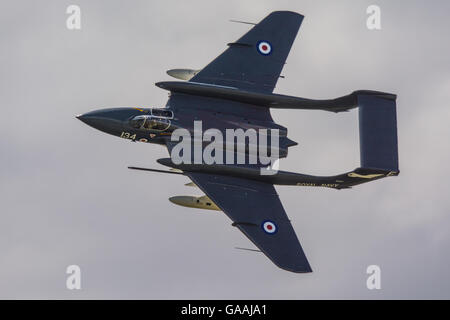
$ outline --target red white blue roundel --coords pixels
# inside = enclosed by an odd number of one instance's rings
[[[269,220],[267,220],[262,223],[262,227],[264,231],[265,232],[269,234],[273,234],[277,232],[277,225],[273,222]]]
[[[270,55],[272,51],[272,45],[267,41],[259,41],[257,44],[257,49],[260,54],[265,55]]]

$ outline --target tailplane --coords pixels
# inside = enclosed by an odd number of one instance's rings
[[[356,91],[359,109],[360,154],[361,168],[380,170],[391,172],[391,175],[398,174],[399,170],[398,159],[397,129],[396,104],[396,95],[377,92],[365,91]]]

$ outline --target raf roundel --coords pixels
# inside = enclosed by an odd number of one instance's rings
[[[264,231],[265,232],[269,234],[275,234],[277,231],[277,227],[275,223],[271,221],[267,220],[262,223],[262,228]]]
[[[270,55],[272,51],[272,45],[267,41],[259,41],[257,45],[258,52],[263,55]]]

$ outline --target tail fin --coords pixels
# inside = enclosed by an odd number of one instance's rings
[[[397,133],[396,106],[396,95],[387,93],[363,90],[365,91],[355,91],[350,95],[355,98],[354,104],[359,107],[360,154],[360,167],[350,172],[335,176],[325,177],[319,177],[302,175],[298,175],[297,185],[303,185],[320,186],[338,189],[344,189],[390,176],[397,176],[399,173],[398,156]]]
[[[393,175],[399,172],[398,157],[397,130],[396,107],[396,95],[386,93],[371,91],[356,91],[359,109],[360,152],[361,164],[361,168],[368,169],[375,169],[392,172]]]

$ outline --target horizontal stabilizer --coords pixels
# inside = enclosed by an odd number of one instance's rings
[[[397,128],[396,109],[396,95],[374,95],[363,92],[357,95],[359,110],[360,151],[361,155],[361,168],[379,169],[398,173],[399,169],[398,162]]]

